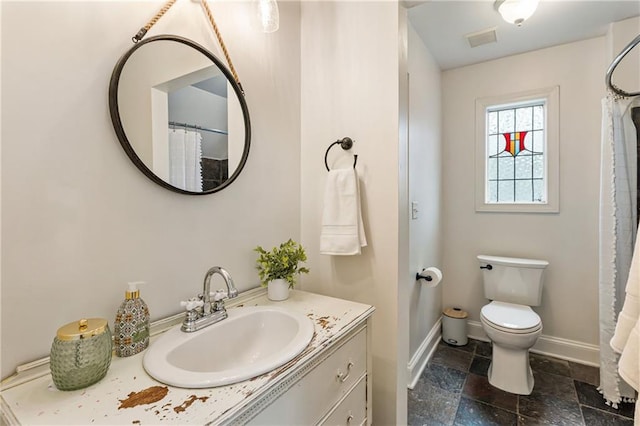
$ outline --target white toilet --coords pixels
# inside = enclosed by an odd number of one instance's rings
[[[514,394],[528,395],[532,392],[534,381],[529,362],[529,350],[541,335],[542,327],[541,319],[529,306],[540,306],[543,283],[543,272],[548,265],[548,261],[527,259],[479,255],[478,258],[483,275],[485,297],[492,301],[488,304],[482,307],[480,317],[483,329],[493,343],[492,360],[488,373],[489,383],[498,388]]]

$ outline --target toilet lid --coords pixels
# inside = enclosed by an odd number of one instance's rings
[[[528,306],[520,305],[503,302],[493,301],[487,305],[483,306],[481,310],[482,317],[497,329],[501,329],[508,332],[517,333],[525,333],[533,331],[541,327],[541,318]]]

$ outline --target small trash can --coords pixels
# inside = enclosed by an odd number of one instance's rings
[[[460,308],[454,307],[444,309],[442,320],[442,338],[446,343],[457,346],[462,346],[467,344],[468,342],[466,326],[468,314]]]

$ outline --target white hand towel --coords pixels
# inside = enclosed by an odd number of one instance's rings
[[[622,378],[632,387],[637,390],[639,389],[639,380],[640,376],[639,374],[640,360],[639,355],[640,329],[637,323],[630,335],[622,352],[619,362],[618,370]]]
[[[640,238],[636,238],[635,246],[626,286],[626,295],[623,307],[618,317],[615,332],[610,342],[611,347],[618,353],[622,353],[629,338],[633,330],[637,325],[640,314],[639,295],[640,297]]]
[[[367,245],[362,221],[358,177],[354,168],[347,169],[337,169],[329,171],[325,189],[324,204],[320,242],[320,253],[330,255],[352,255],[361,254],[361,248]]]
[[[622,354],[619,360],[618,369],[620,376],[627,383],[637,391],[640,389],[640,310],[638,301],[640,293],[640,235],[636,238],[636,242],[626,287],[626,296],[622,310],[619,315],[614,335],[610,342],[610,346],[617,352]],[[636,404],[636,421],[640,420],[640,404]]]
[[[621,378],[630,386],[637,391],[639,390],[640,370],[640,350],[639,346],[640,340],[640,321],[637,321],[635,326],[630,334],[620,357],[618,365],[618,371]],[[640,425],[640,403],[638,403],[636,397],[636,402],[634,414],[634,425]]]

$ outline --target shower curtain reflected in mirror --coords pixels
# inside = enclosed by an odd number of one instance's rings
[[[187,191],[202,192],[202,135],[197,131],[181,129],[169,129],[169,162],[170,172],[169,177],[171,185]]]
[[[615,406],[620,402],[635,399],[635,391],[618,375],[618,365],[619,355],[611,348],[610,343],[615,331],[616,320],[625,300],[625,291],[637,232],[638,210],[637,160],[638,154],[637,131],[631,115],[640,116],[632,112],[640,103],[640,99],[618,99],[610,95],[602,101],[602,145],[600,191],[599,258],[600,378],[600,390],[608,404]]]

